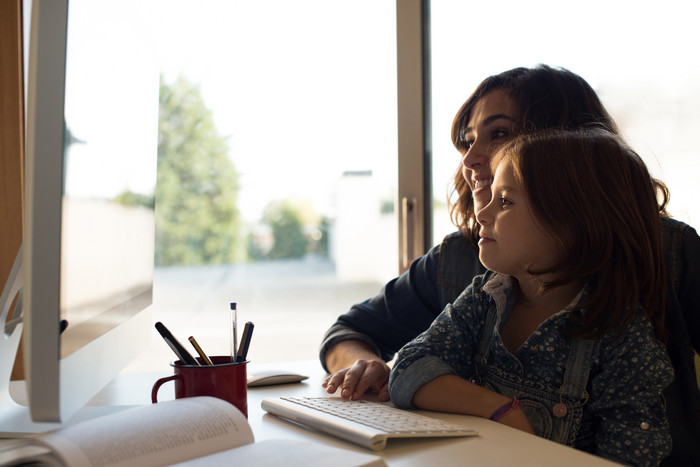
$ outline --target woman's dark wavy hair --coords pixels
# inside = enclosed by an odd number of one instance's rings
[[[462,106],[455,117],[452,127],[452,142],[462,154],[466,149],[462,131],[468,126],[473,108],[480,99],[489,92],[498,89],[503,90],[512,101],[519,113],[516,125],[520,133],[552,128],[573,130],[592,125],[596,125],[614,134],[620,135],[617,126],[590,85],[582,78],[571,71],[561,68],[553,68],[546,65],[539,65],[533,68],[515,68],[486,78]],[[453,223],[470,239],[475,249],[478,241],[478,226],[476,222],[471,189],[463,177],[461,162],[454,177],[453,194],[448,201],[450,213]],[[669,191],[661,181],[653,180],[659,197],[659,211],[664,214],[669,198]]]
[[[491,160],[493,170],[498,163],[507,163],[512,167],[516,181],[528,196],[530,208],[538,221],[556,242],[561,258],[557,264],[530,271],[535,276],[554,273],[556,280],[542,283],[541,292],[573,281],[586,280],[589,294],[579,306],[586,312],[574,315],[575,327],[563,331],[571,335],[593,338],[612,332],[620,333],[633,321],[637,304],[642,305],[659,338],[664,339],[664,320],[665,274],[660,216],[655,183],[642,159],[616,135],[599,127],[569,131],[549,130],[521,134],[501,147]]]

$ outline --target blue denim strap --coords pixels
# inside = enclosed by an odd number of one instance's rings
[[[583,401],[575,406],[577,407],[584,405],[588,400],[589,396],[586,390],[595,341],[584,339],[574,338],[568,355],[567,364],[563,383],[559,390],[562,403],[564,399]],[[483,329],[481,333],[475,361],[475,378],[480,384],[481,376],[480,367],[486,369],[491,340],[498,318],[498,306],[494,303],[487,312]],[[507,297],[503,289],[498,289],[492,294],[495,302],[502,306],[506,306]]]
[[[563,383],[559,390],[560,396],[568,399],[583,400],[577,407],[585,404],[589,400],[589,395],[586,390],[594,346],[596,341],[578,338],[573,338],[571,347],[569,353]]]
[[[487,363],[491,339],[498,317],[497,305],[494,302],[489,308],[486,314],[485,321],[480,336],[480,341],[477,350],[476,357],[474,362],[475,368],[475,374],[476,382],[480,384],[481,382],[481,372],[479,371],[480,367],[485,369]]]

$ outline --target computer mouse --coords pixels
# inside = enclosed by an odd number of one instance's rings
[[[308,376],[282,370],[269,370],[252,373],[247,375],[247,387],[255,387],[273,385],[296,383],[306,380]]]

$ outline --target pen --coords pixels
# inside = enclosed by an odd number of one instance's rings
[[[197,352],[205,363],[208,365],[213,365],[212,361],[209,358],[204,352],[197,342],[193,336],[190,336],[188,339]]]
[[[243,362],[246,360],[247,355],[254,326],[252,322],[247,322],[245,325],[239,348],[236,357],[236,363]]]
[[[177,340],[170,332],[161,322],[158,322],[154,325],[163,338],[182,362],[188,365],[200,365],[189,353]]]
[[[237,302],[231,302],[230,305],[232,326],[231,333],[231,354],[232,362],[235,363],[236,359],[238,345],[237,338]]]

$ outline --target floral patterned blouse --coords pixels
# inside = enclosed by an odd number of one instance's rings
[[[428,329],[400,350],[389,380],[390,398],[399,407],[412,408],[413,395],[423,385],[441,375],[454,374],[475,382],[475,361],[482,330],[491,333],[488,343],[488,365],[495,365],[499,371],[525,383],[534,390],[562,386],[572,340],[560,331],[567,323],[570,311],[564,310],[548,318],[512,355],[501,341],[498,330],[507,319],[515,301],[510,279],[497,274],[489,282],[499,279],[496,286],[484,282],[486,275],[477,277],[452,305],[448,305]],[[614,460],[634,465],[656,465],[671,452],[671,438],[661,393],[673,380],[673,369],[665,348],[655,337],[652,327],[640,309],[631,325],[621,336],[607,335],[597,340],[593,348],[586,390],[590,399],[583,406],[582,419],[573,443],[574,447]],[[483,330],[488,310],[496,307],[497,319],[494,329]],[[508,300],[494,300],[499,293]]]

